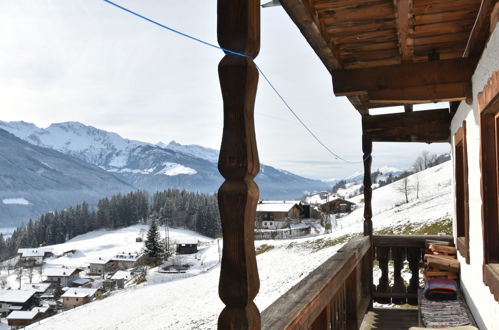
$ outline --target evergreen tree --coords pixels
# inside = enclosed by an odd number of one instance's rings
[[[147,234],[147,238],[145,242],[145,254],[151,258],[157,260],[162,257],[163,252],[163,248],[160,241],[161,239],[157,224],[154,219],[151,223],[149,230]]]

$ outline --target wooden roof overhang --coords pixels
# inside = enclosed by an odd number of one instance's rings
[[[412,104],[449,101],[471,100],[471,77],[489,35],[490,14],[497,0],[281,0],[281,4],[332,75],[334,92],[338,96],[346,96],[362,116],[369,115],[370,108],[404,105],[407,112],[412,111]],[[435,136],[427,136],[426,142],[442,141],[440,132]],[[430,115],[417,112],[409,116],[422,120]],[[422,140],[413,134],[409,141]],[[441,110],[433,117],[443,119]],[[451,117],[446,116],[447,128]],[[399,140],[405,141],[402,135]]]

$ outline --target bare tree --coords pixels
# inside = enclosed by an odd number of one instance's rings
[[[416,192],[416,199],[419,199],[419,194],[421,186],[421,182],[419,173],[414,175],[415,181],[414,185]]]
[[[397,191],[398,191],[404,194],[406,202],[407,204],[409,201],[409,194],[412,190],[413,188],[410,184],[409,186],[409,181],[407,177],[405,177],[399,181],[399,183],[396,187]]]
[[[435,154],[433,154],[426,150],[424,150],[417,158],[413,165],[414,170],[415,172],[419,172],[428,168],[434,163],[437,157]]]
[[[19,289],[21,289],[23,274],[23,266],[19,264],[18,264],[15,269],[16,279],[17,280],[19,281]]]
[[[33,279],[34,271],[34,266],[31,266],[27,268],[28,274],[29,283],[31,284]]]
[[[0,276],[0,285],[2,289],[5,289],[8,283],[7,280],[7,275],[4,275]]]

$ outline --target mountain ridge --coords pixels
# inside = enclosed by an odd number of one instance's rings
[[[138,189],[145,189],[152,192],[169,188],[183,189],[205,193],[212,193],[217,191],[223,180],[217,169],[218,151],[197,145],[183,145],[175,141],[171,141],[167,144],[161,142],[154,144],[123,138],[119,134],[103,130],[77,122],[54,123],[46,128],[40,128],[33,124],[25,122],[0,122],[0,127],[32,144],[42,147],[51,148],[97,166],[109,172]],[[261,171],[255,180],[259,186],[262,199],[295,199],[307,193],[329,189],[328,185],[322,181],[305,178],[261,163]]]

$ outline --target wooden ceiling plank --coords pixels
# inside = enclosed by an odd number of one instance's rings
[[[368,1],[350,0],[338,0],[334,1],[328,0],[317,0],[313,3],[316,10],[331,9],[337,10],[341,9],[356,8],[360,6],[373,5],[381,3],[386,3],[388,0],[372,0]]]
[[[321,33],[321,27],[317,25],[314,18],[316,14],[312,11],[311,6],[309,6],[307,0],[281,0],[281,5],[299,29],[312,48],[316,53],[330,73],[334,69],[338,69],[342,67],[340,57],[338,52],[327,40]]]
[[[457,0],[425,1],[421,1],[419,0],[414,2],[413,8],[415,16],[416,15],[428,13],[440,13],[453,12],[461,10],[465,10],[476,7],[480,2],[480,0]]]
[[[478,12],[475,24],[469,36],[466,48],[463,54],[463,57],[468,57],[479,56],[482,52],[484,48],[489,36],[490,18],[491,13],[494,7],[498,0],[482,0],[479,12]]]
[[[399,113],[378,115],[366,116],[362,116],[362,121],[363,133],[371,137],[373,141],[380,142],[424,142],[428,143],[439,142],[450,142],[450,123],[451,119],[449,109],[437,109],[433,110]]]
[[[475,17],[478,12],[475,7],[471,9],[467,10],[442,13],[419,14],[414,16],[414,22],[415,26],[426,24],[439,23],[443,23],[462,20],[468,19],[470,17]]]
[[[403,62],[411,62],[413,55],[413,41],[411,35],[413,31],[412,14],[412,0],[394,0],[394,5],[395,7],[398,36],[399,53]]]
[[[438,101],[450,101],[461,100],[469,97],[471,76],[478,60],[460,58],[451,60],[442,60],[418,63],[404,63],[396,65],[349,70],[333,70],[333,88],[336,96],[350,96],[359,93],[367,93],[369,101],[377,103],[422,103]]]
[[[322,11],[319,15],[321,22],[322,20],[326,27],[330,24],[334,24],[338,23],[356,21],[356,22],[369,21],[386,18],[394,18],[393,8],[393,4],[389,2],[384,2],[379,4],[362,6],[355,8],[351,9],[337,10],[326,10]]]

